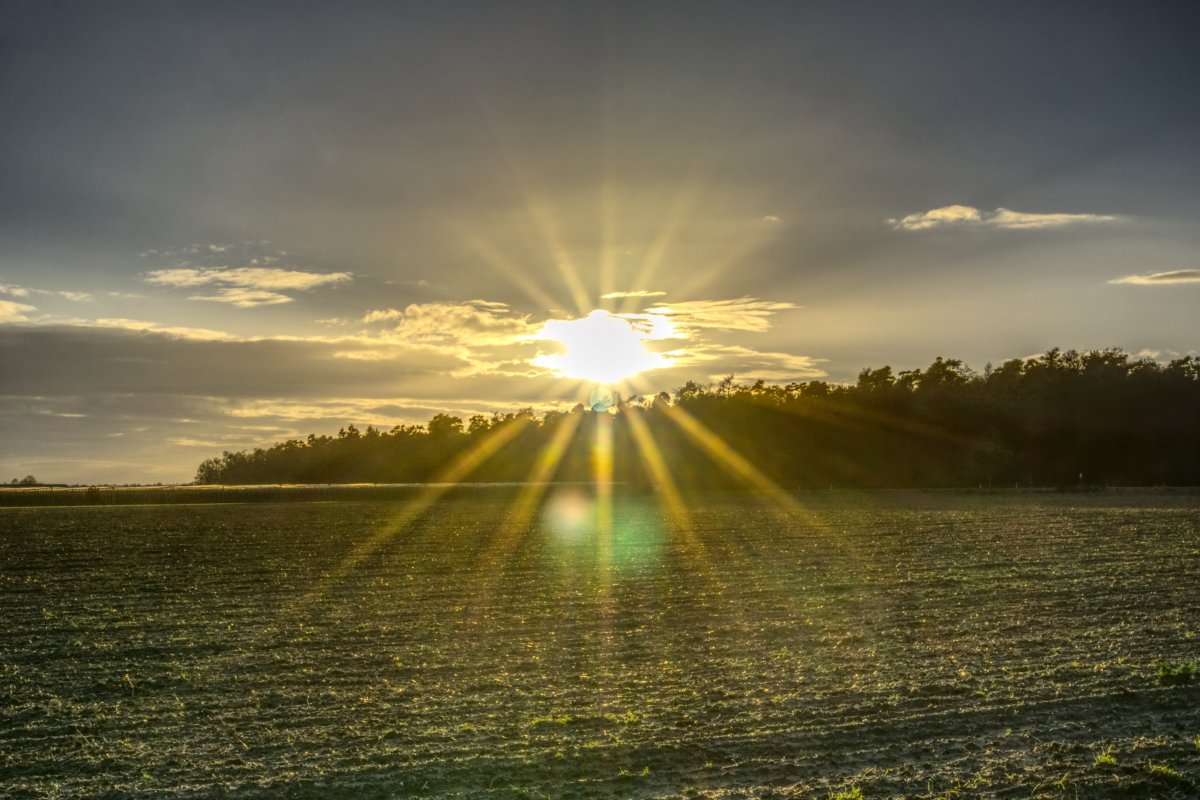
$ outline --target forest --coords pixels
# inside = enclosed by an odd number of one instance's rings
[[[1052,350],[1038,357],[1011,360],[978,373],[956,359],[938,358],[926,368],[894,372],[890,366],[863,369],[853,385],[814,381],[787,384],[738,384],[732,376],[708,387],[689,382],[674,392],[619,402],[613,415],[579,406],[568,412],[524,412],[460,418],[440,413],[423,425],[398,425],[389,431],[348,425],[335,436],[311,436],[205,460],[197,470],[197,484],[325,483],[461,481],[592,480],[596,436],[610,437],[614,480],[635,486],[653,487],[666,473],[683,490],[746,486],[746,469],[731,468],[731,461],[752,464],[755,472],[783,488],[1036,487],[1200,485],[1200,360],[1190,355],[1163,363],[1111,349],[1084,352]],[[543,452],[562,452],[556,466],[549,469]]]

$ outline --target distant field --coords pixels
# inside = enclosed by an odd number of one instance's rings
[[[501,522],[517,490],[460,492],[402,526],[410,501],[0,508],[0,796],[375,797],[696,798],[885,797],[1194,797],[1200,795],[1200,678],[1188,680],[1186,666],[1200,660],[1200,498],[1186,494],[1081,495],[815,494],[784,511],[743,494],[692,502],[687,526],[664,513],[653,495],[617,497],[609,530],[575,487],[556,493],[528,527],[505,529]]]

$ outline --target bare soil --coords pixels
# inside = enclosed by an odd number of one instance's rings
[[[549,511],[515,532],[502,524],[513,497],[458,495],[404,525],[405,501],[0,509],[0,797],[417,797],[645,798],[1014,797],[1200,797],[1200,681],[1161,682],[1155,666],[1200,661],[1200,503],[1189,495],[962,496],[913,493],[807,495],[788,511],[743,495],[692,499],[685,525],[649,497],[617,497],[610,525]]]

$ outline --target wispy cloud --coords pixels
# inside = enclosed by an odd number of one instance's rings
[[[189,288],[207,285],[226,285],[268,290],[288,290],[307,291],[321,286],[351,281],[353,276],[347,272],[318,273],[270,267],[192,267],[155,270],[147,273],[146,281],[153,284]]]
[[[319,273],[273,267],[210,267],[202,266],[163,269],[147,272],[144,279],[147,283],[175,288],[215,287],[215,293],[191,295],[189,299],[202,301],[226,303],[241,308],[280,304],[292,302],[294,298],[285,292],[306,292],[320,287],[350,282],[354,276],[347,272]]]
[[[60,297],[75,302],[87,302],[93,300],[94,296],[91,293],[74,291],[56,290],[34,289],[33,292],[40,295]]]
[[[951,205],[907,215],[901,218],[891,218],[886,221],[896,230],[919,231],[945,227],[982,227],[1011,230],[1056,228],[1077,224],[1110,223],[1121,221],[1120,216],[1079,213],[1039,213],[1015,211],[1001,207],[991,211],[983,211],[974,207],[962,205]]]
[[[202,295],[190,295],[188,299],[197,301],[214,302],[228,304],[238,308],[249,308],[261,306],[284,304],[293,302],[293,297],[278,292],[240,287],[227,287],[216,290],[216,294]]]
[[[673,366],[681,369],[681,374],[687,374],[689,368],[698,366],[705,369],[709,380],[718,380],[730,374],[742,381],[750,381],[761,379],[772,382],[797,381],[826,377],[826,372],[819,366],[824,360],[810,357],[777,352],[764,352],[738,345],[705,344],[691,347],[676,354]]]
[[[0,295],[7,295],[11,297],[28,298],[35,294],[42,296],[59,297],[76,302],[82,302],[94,300],[94,296],[87,292],[55,290],[49,290],[37,288],[29,288],[0,283]]]
[[[20,323],[29,321],[28,313],[36,311],[36,307],[14,301],[0,300],[0,324],[9,323]]]
[[[1186,269],[1165,272],[1129,275],[1108,281],[1112,284],[1150,285],[1158,285],[1192,283],[1200,283],[1200,269]]]
[[[163,334],[171,337],[201,341],[231,341],[237,338],[228,333],[209,329],[176,326],[167,326],[148,321],[122,318],[101,318],[88,323],[94,327]]]
[[[660,304],[646,310],[645,314],[665,317],[676,329],[709,329],[754,332],[762,332],[768,330],[771,324],[770,318],[777,312],[798,308],[794,303],[762,300],[754,297],[747,296],[738,299],[722,300],[702,300]]]
[[[636,291],[617,291],[611,292],[601,295],[602,299],[639,298],[664,296],[668,293],[661,291],[638,290]]]

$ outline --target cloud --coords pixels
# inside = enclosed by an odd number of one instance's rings
[[[664,296],[668,293],[661,291],[638,290],[636,291],[617,291],[611,292],[601,295],[601,299],[639,298]]]
[[[1041,213],[1019,212],[1001,207],[989,212],[965,205],[950,205],[908,215],[899,219],[891,218],[886,221],[896,230],[918,231],[951,226],[996,228],[1010,230],[1058,228],[1074,224],[1121,222],[1122,217],[1111,215],[1068,213]]]
[[[763,217],[763,221],[773,223],[780,222],[780,217],[773,215],[768,214]]]
[[[189,299],[202,301],[226,303],[241,308],[280,304],[292,302],[293,298],[284,292],[306,292],[320,287],[350,282],[354,275],[346,272],[318,273],[272,267],[221,267],[193,266],[155,270],[146,273],[144,280],[151,284],[176,288],[217,287],[215,293],[191,295]]]
[[[39,289],[31,290],[40,295],[61,297],[74,302],[87,302],[93,300],[94,296],[90,293],[86,292],[68,291],[58,291]]]
[[[173,326],[165,326],[147,321],[122,318],[101,318],[87,324],[97,327],[162,334],[176,338],[189,339],[200,341],[230,341],[236,338],[229,333],[208,329]]]
[[[112,319],[85,326],[0,327],[0,351],[5,362],[5,393],[14,396],[51,397],[58,395],[190,395],[212,397],[326,397],[331,387],[348,396],[371,396],[394,391],[397,382],[420,375],[441,378],[470,364],[462,355],[430,347],[350,337],[337,339],[231,339],[216,331],[161,327],[135,320]],[[339,357],[344,353],[385,348],[392,356],[386,361]]]
[[[373,310],[369,311],[362,317],[361,322],[367,324],[384,321],[396,321],[402,319],[404,315],[402,311],[392,308],[380,310]]]
[[[754,297],[747,296],[738,299],[685,301],[676,303],[661,304],[645,310],[645,315],[663,317],[675,328],[684,332],[688,329],[711,329],[731,331],[762,332],[770,329],[770,319],[776,312],[798,308],[794,303],[762,300]]]
[[[0,324],[9,323],[20,323],[29,321],[27,314],[37,310],[36,307],[14,301],[0,300]]]
[[[4,284],[0,284],[0,294],[25,299],[34,294],[44,296],[61,297],[76,302],[84,302],[94,299],[92,294],[85,292],[48,290],[35,288],[27,288]]]
[[[434,344],[462,344],[472,346],[494,346],[511,345],[536,332],[539,326],[530,322],[527,315],[519,316],[513,314],[507,304],[478,300],[473,300],[462,303],[439,303],[411,304],[404,309],[403,318],[393,332],[409,341]]]
[[[238,308],[248,308],[269,305],[285,304],[293,302],[293,298],[282,293],[270,291],[236,287],[218,289],[216,294],[208,295],[192,295],[187,299],[199,301],[215,302],[228,304]]]
[[[1191,283],[1200,283],[1200,269],[1187,269],[1171,271],[1136,275],[1129,275],[1108,281],[1112,284],[1150,285],[1157,285]]]
[[[761,379],[771,382],[799,381],[825,377],[827,373],[818,365],[824,360],[810,357],[777,352],[761,352],[739,345],[705,344],[685,349],[675,355],[673,366],[684,374],[691,374],[692,368],[699,367],[705,369],[709,380],[718,380],[732,373],[741,382]]]

